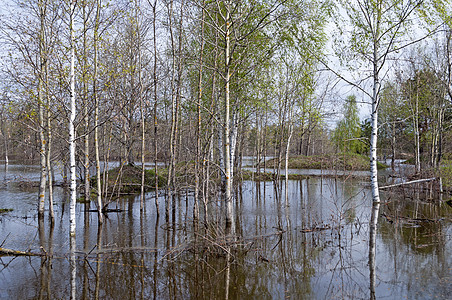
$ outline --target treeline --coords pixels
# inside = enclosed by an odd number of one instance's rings
[[[124,1],[86,0],[74,1],[37,0],[33,1],[12,1],[3,11],[1,30],[3,53],[1,128],[3,140],[2,154],[6,161],[12,158],[31,163],[39,162],[41,169],[40,200],[51,183],[53,166],[60,164],[69,168],[69,124],[75,125],[78,174],[84,188],[80,191],[88,199],[93,188],[99,199],[105,198],[100,172],[90,173],[91,166],[99,169],[100,162],[119,161],[121,166],[137,164],[142,168],[142,204],[144,197],[145,163],[153,163],[157,192],[160,163],[164,163],[167,177],[165,214],[168,219],[171,199],[181,185],[176,183],[180,162],[192,162],[192,172],[187,186],[194,191],[194,218],[198,221],[201,203],[207,220],[207,200],[224,199],[226,228],[233,232],[232,184],[235,166],[239,166],[244,155],[252,155],[261,160],[266,156],[275,156],[281,160],[291,154],[309,155],[337,151],[366,152],[375,148],[370,131],[377,129],[374,120],[367,135],[352,129],[350,134],[337,134],[331,139],[328,123],[338,104],[333,93],[339,77],[367,94],[373,104],[372,121],[378,108],[389,111],[379,116],[383,124],[379,152],[386,153],[389,145],[399,153],[413,151],[409,143],[402,145],[396,134],[403,134],[403,139],[416,141],[416,162],[426,155],[434,165],[439,162],[448,128],[446,86],[450,94],[450,61],[443,58],[450,58],[450,27],[435,27],[438,19],[447,20],[447,5],[405,2],[394,5],[361,1],[357,3],[322,0],[298,1],[142,0]],[[395,43],[402,34],[401,29],[415,11],[429,21],[430,34],[437,32],[448,37],[439,41],[443,48],[434,62],[444,62],[443,74],[433,77],[442,82],[442,103],[427,95],[436,83],[427,69],[413,70],[411,78],[404,73],[381,88],[379,75],[391,53],[404,49]],[[369,76],[354,82],[342,77],[337,67],[328,62],[328,40],[332,40],[343,63],[353,71],[360,71],[351,61],[360,59],[373,67],[373,94],[364,84]],[[349,138],[359,138],[367,147],[343,149]],[[352,114],[346,114],[345,126],[356,126],[356,108]],[[71,95],[75,97],[76,120],[71,119]],[[348,28],[354,28],[356,33],[344,47]],[[350,25],[340,17],[345,8],[348,13]],[[388,107],[393,102],[403,113]],[[423,119],[424,113],[430,116],[431,122]],[[98,179],[94,185],[90,180],[94,175]],[[102,201],[98,200],[99,216]],[[403,130],[402,124],[412,124]],[[221,185],[214,180],[221,177]]]

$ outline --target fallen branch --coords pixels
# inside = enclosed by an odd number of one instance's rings
[[[387,215],[384,213],[382,213],[381,216],[385,218],[388,222],[392,224],[392,223],[396,222],[396,223],[400,221],[408,223],[437,223],[442,221],[446,219],[442,218],[437,219],[421,218],[413,218],[402,216],[391,215]]]
[[[436,180],[436,178],[428,178],[426,179],[422,179],[416,180],[405,182],[389,185],[378,188],[380,189],[384,189],[394,187],[405,185],[411,184],[418,183],[426,182]]]
[[[328,224],[324,226],[320,226],[309,228],[302,228],[301,231],[303,233],[315,232],[319,231],[330,230],[340,229],[342,226],[338,226],[332,227]]]
[[[0,248],[0,256],[41,256],[42,254],[21,251],[4,248]]]

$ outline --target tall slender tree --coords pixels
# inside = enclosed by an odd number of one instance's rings
[[[70,43],[69,51],[70,49],[70,108],[69,131],[70,168],[70,235],[75,238],[76,228],[76,202],[77,194],[76,171],[76,161],[75,156],[76,152],[75,127],[76,110],[75,89],[75,54],[74,31],[74,20],[77,1],[75,0],[70,0],[69,21]]]
[[[39,60],[38,83],[38,96],[39,118],[39,126],[38,128],[40,140],[40,166],[41,170],[40,174],[39,197],[39,202],[38,215],[40,219],[44,216],[45,198],[45,192],[47,180],[46,157],[46,144],[47,140],[45,134],[45,120],[44,111],[45,103],[44,99],[46,86],[44,80],[46,69],[47,52],[46,47],[45,23],[47,4],[45,0],[39,0],[38,4],[40,24],[40,28],[38,37],[39,45]]]
[[[373,231],[377,225],[380,202],[378,182],[377,157],[378,123],[378,110],[380,99],[382,73],[390,56],[413,42],[405,43],[401,40],[402,34],[406,32],[406,25],[410,24],[415,13],[423,5],[423,1],[401,0],[386,1],[380,0],[370,0],[344,1],[340,0],[339,2],[346,13],[349,23],[352,27],[352,33],[350,37],[348,47],[353,51],[345,51],[341,53],[343,59],[353,61],[352,55],[358,54],[356,57],[367,64],[370,68],[371,92],[357,84],[353,84],[370,97],[371,109],[370,167],[373,206],[370,226]],[[369,242],[369,260],[371,264],[375,258],[375,235]],[[375,294],[371,294],[371,298],[375,298]],[[370,280],[375,282],[375,277]]]
[[[102,196],[101,173],[100,159],[99,138],[99,98],[97,86],[98,74],[98,54],[99,36],[100,14],[102,4],[102,0],[96,0],[96,11],[94,29],[94,37],[93,42],[94,54],[93,69],[94,67],[93,76],[93,87],[94,109],[94,144],[95,150],[96,172],[96,188],[97,200],[98,220],[99,224],[103,224],[102,205]],[[107,184],[104,180],[104,183],[107,187]]]
[[[355,95],[348,96],[344,105],[343,119],[339,121],[333,133],[333,139],[336,144],[336,147],[342,151],[347,152],[358,153],[362,153],[364,149],[364,143],[360,140],[361,134],[361,129],[360,125],[359,114],[356,97]]]

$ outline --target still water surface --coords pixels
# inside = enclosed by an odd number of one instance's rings
[[[215,236],[216,232],[194,232],[192,224],[192,194],[183,194],[178,199],[173,221],[166,225],[163,215],[164,199],[159,197],[161,216],[157,218],[153,193],[146,194],[146,210],[141,214],[139,197],[123,197],[110,206],[119,208],[123,212],[109,213],[103,227],[98,226],[96,213],[85,212],[85,204],[77,203],[77,234],[72,266],[69,236],[69,206],[67,192],[60,188],[55,189],[55,223],[52,228],[47,217],[41,225],[37,219],[37,189],[17,183],[21,180],[35,180],[39,177],[37,168],[32,166],[11,166],[0,175],[4,179],[0,189],[0,208],[13,208],[12,212],[0,214],[0,241],[4,248],[53,254],[46,257],[0,257],[0,299],[33,299],[37,298],[66,299],[75,294],[77,299],[296,299],[369,299],[370,293],[368,244],[371,197],[367,183],[358,178],[344,179],[313,177],[306,179],[289,181],[288,196],[286,200],[284,186],[277,188],[273,182],[260,182],[246,181],[237,189],[236,206],[237,229],[240,238],[234,251],[225,247]],[[385,202],[382,206],[377,235],[375,292],[378,299],[449,299],[452,286],[451,208],[445,204],[421,202],[422,196],[413,199],[402,193],[383,193]],[[212,200],[209,208],[212,213],[215,207],[221,208],[221,203]],[[211,215],[213,224],[219,216]]]

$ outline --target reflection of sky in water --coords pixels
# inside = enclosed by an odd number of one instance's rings
[[[31,181],[39,181],[40,177],[40,167],[37,165],[29,165],[9,164],[5,169],[4,165],[0,166],[0,183],[10,182]],[[61,182],[63,179],[63,166],[60,164],[55,164],[53,167],[54,177],[56,182]],[[108,162],[108,168],[113,168],[118,166],[120,164],[117,162]],[[95,174],[95,165],[91,163],[90,170],[91,174]],[[101,161],[101,172],[106,165]],[[80,167],[76,172],[79,172]],[[80,178],[80,176],[77,177]]]
[[[284,181],[281,192],[276,192],[273,182],[243,182],[241,196],[236,203],[239,230],[247,240],[243,249],[250,249],[244,259],[239,259],[231,270],[231,274],[237,298],[280,298],[299,295],[314,299],[337,298],[368,298],[368,227],[371,199],[368,185],[353,178],[346,181],[317,177],[298,181],[289,180],[288,206],[285,205]],[[224,261],[221,256],[194,262],[192,251],[180,252],[172,265],[164,258],[178,247],[188,247],[194,236],[191,231],[193,195],[182,195],[175,213],[177,220],[174,240],[170,230],[170,240],[176,244],[166,248],[167,233],[164,221],[164,198],[159,199],[161,213],[157,227],[153,192],[147,194],[146,211],[141,215],[139,197],[126,198],[113,202],[110,207],[124,209],[123,213],[110,213],[103,227],[103,248],[111,250],[130,247],[157,249],[157,277],[154,276],[154,251],[142,252],[106,253],[101,258],[101,282],[103,298],[130,298],[134,293],[137,298],[141,291],[141,276],[144,276],[144,295],[151,299],[155,280],[157,298],[167,298],[170,291],[169,282],[173,281],[179,292],[179,298],[196,298],[192,286],[203,287],[210,298],[224,298]],[[390,224],[381,218],[377,241],[377,297],[402,298],[428,298],[445,295],[450,286],[451,242],[451,223],[441,223],[441,230],[428,231]],[[0,207],[15,210],[0,217],[0,241],[6,240],[3,246],[7,248],[38,251],[40,245],[49,251],[49,221],[45,220],[45,238],[41,244],[37,228],[37,187],[24,190],[15,184],[10,183],[0,189]],[[26,299],[38,297],[44,272],[41,267],[41,258],[20,258],[2,257],[0,298]],[[69,207],[67,197],[62,188],[55,188],[55,211],[56,215],[52,247],[56,257],[52,261],[51,298],[67,298],[70,272],[67,258],[69,246],[68,232]],[[84,206],[77,203],[77,250],[95,253],[97,240],[97,213],[84,213]],[[77,260],[78,298],[82,296],[83,282],[87,282],[91,299],[95,284],[96,257],[91,254],[86,262],[80,253]],[[38,167],[11,167],[11,174],[24,174],[30,178],[38,178]],[[301,230],[341,226],[341,230],[327,230],[305,233]],[[439,239],[421,240],[419,235],[437,235]],[[193,273],[197,266],[204,266],[203,273]],[[220,207],[222,202],[216,201],[208,208],[213,212],[213,205]],[[278,228],[286,231],[282,236],[274,235]],[[410,212],[417,206],[405,206],[402,210]],[[394,211],[396,207],[385,206],[382,210]],[[137,268],[142,258],[145,268]],[[177,274],[174,280],[168,274]],[[432,242],[434,246],[422,246]],[[170,265],[175,270],[168,272]],[[421,213],[425,208],[418,206]]]
[[[310,176],[329,176],[327,177],[336,176],[370,176],[370,175],[369,171],[354,171],[332,170],[310,169],[288,169],[288,173],[291,174]],[[264,171],[267,173],[272,173],[274,172],[273,168],[268,168]],[[245,167],[244,170],[255,171],[257,170],[254,168]],[[286,170],[282,170],[281,169],[280,174],[284,175]],[[261,168],[260,172],[264,172],[263,168]]]

